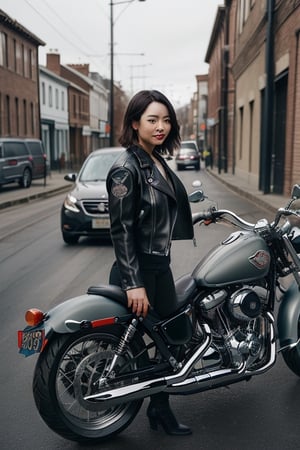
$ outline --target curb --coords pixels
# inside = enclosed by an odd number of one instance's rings
[[[0,205],[0,210],[5,209],[9,207],[14,206],[19,204],[28,203],[33,200],[39,199],[40,198],[44,198],[51,197],[57,194],[62,192],[66,192],[70,190],[70,185],[65,185],[67,186],[62,186],[45,191],[41,191],[37,193],[28,195],[28,196],[15,199],[11,200],[3,201]]]

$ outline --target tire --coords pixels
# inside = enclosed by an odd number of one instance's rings
[[[79,238],[80,237],[76,235],[72,235],[68,233],[62,232],[62,236],[65,243],[70,245],[74,245],[78,243]]]
[[[287,349],[282,351],[282,355],[287,366],[298,376],[300,376],[300,344],[299,342],[296,346],[291,349]],[[298,319],[298,341],[300,337],[300,316]]]
[[[19,182],[20,186],[24,188],[29,188],[31,185],[32,180],[32,176],[31,172],[29,168],[25,168],[21,179]]]
[[[99,331],[92,331],[77,333],[73,335],[56,335],[40,355],[35,370],[33,382],[33,392],[36,405],[41,416],[48,426],[55,432],[67,439],[79,442],[100,442],[121,432],[132,422],[143,403],[143,399],[108,407],[102,404],[98,406],[94,401],[93,407],[89,407],[90,402],[84,399],[85,395],[94,393],[99,387],[101,376],[115,353],[116,348],[119,342],[120,332],[119,327],[116,325]],[[133,357],[142,349],[133,341],[131,347],[127,347],[120,364],[116,366],[114,376],[126,363],[126,368],[135,368],[135,361]],[[113,379],[110,380],[113,385]]]

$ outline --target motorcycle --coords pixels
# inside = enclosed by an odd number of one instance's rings
[[[250,379],[269,370],[276,363],[277,353],[281,352],[287,366],[300,377],[300,259],[300,231],[291,218],[299,219],[300,215],[293,206],[300,197],[300,185],[295,185],[288,206],[278,209],[273,222],[262,219],[253,225],[231,211],[211,206],[205,211],[193,213],[193,223],[209,225],[224,222],[238,228],[212,250],[197,264],[192,273],[181,276],[176,282],[177,301],[171,316],[161,319],[152,309],[145,318],[136,316],[128,309],[125,294],[119,287],[110,285],[91,286],[86,294],[67,300],[45,313],[34,308],[26,312],[26,328],[18,332],[19,352],[26,356],[38,354],[33,380],[33,392],[36,405],[41,417],[52,430],[68,440],[100,442],[121,432],[133,421],[146,397],[163,391],[173,395],[188,395]],[[194,203],[202,201],[206,198],[202,190],[198,189],[189,195],[189,200]]]

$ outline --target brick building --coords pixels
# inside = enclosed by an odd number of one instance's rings
[[[19,137],[27,137],[40,138],[39,86],[38,47],[46,44],[16,21],[7,15],[4,11],[0,10],[0,136]]]
[[[299,182],[300,170],[300,136],[299,132],[300,110],[299,103],[300,97],[300,0],[226,0],[218,10],[205,61],[210,64],[208,90],[208,116],[213,118],[215,122],[209,131],[209,139],[215,150],[219,172],[229,170],[242,176],[251,184],[265,193],[289,194],[294,183]]]

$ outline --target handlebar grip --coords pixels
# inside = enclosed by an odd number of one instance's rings
[[[203,211],[195,213],[192,214],[193,223],[194,225],[199,222],[204,221],[211,222],[215,220],[215,211],[211,210],[206,210],[208,211]]]

